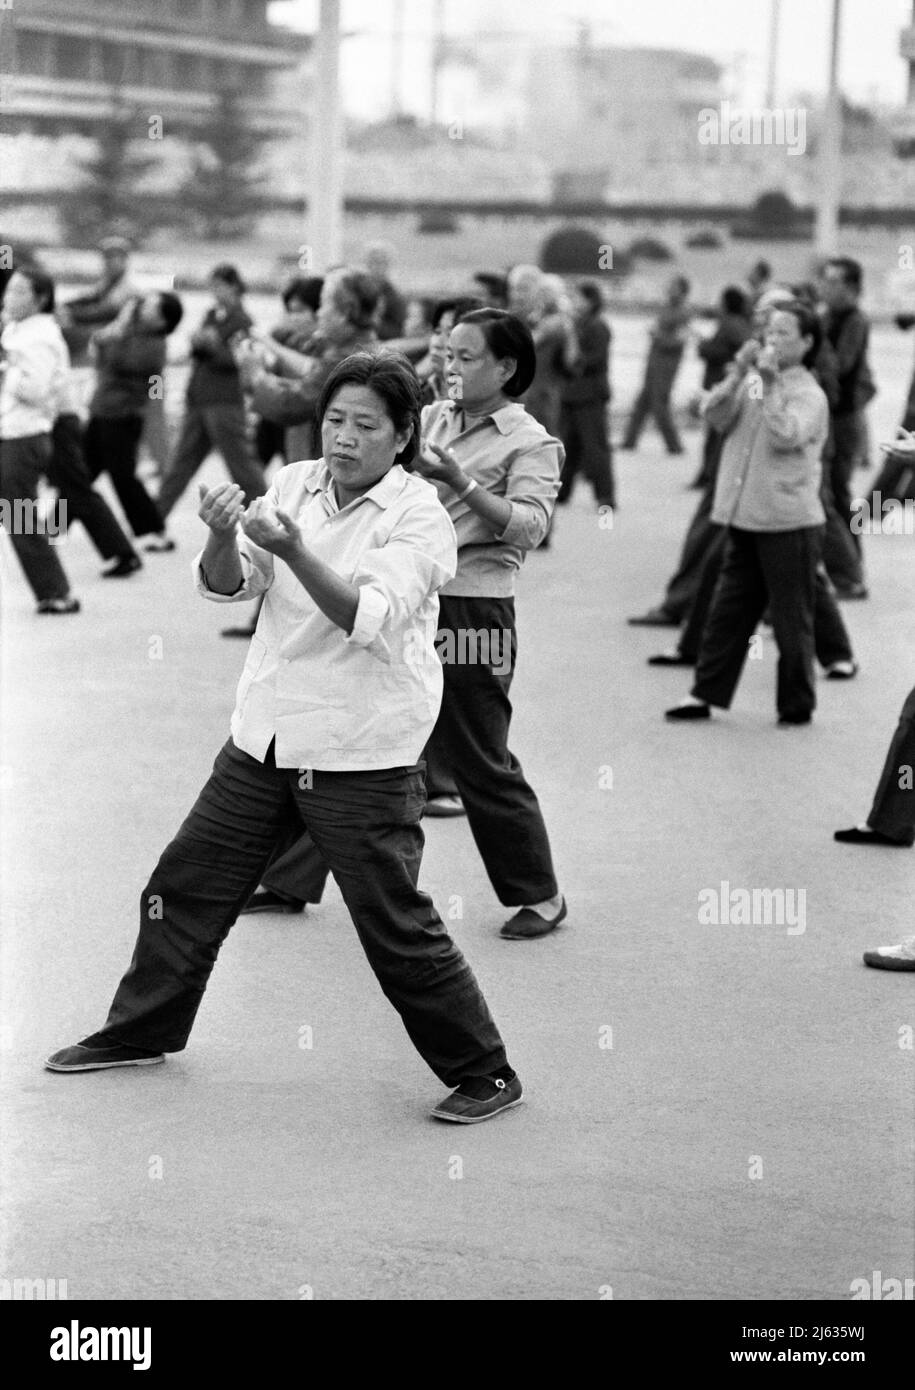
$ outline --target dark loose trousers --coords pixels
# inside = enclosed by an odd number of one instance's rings
[[[56,419],[52,434],[52,455],[48,468],[48,479],[60,494],[53,510],[54,527],[62,531],[76,521],[80,521],[94,545],[104,559],[132,556],[134,552],[130,542],[104,498],[94,489],[83,451],[83,431],[78,415],[66,412]]]
[[[69,584],[61,563],[47,536],[32,528],[24,530],[16,525],[15,502],[30,502],[33,517],[39,481],[48,474],[52,456],[52,446],[50,433],[0,441],[0,496],[11,512],[11,542],[26,579],[39,602],[69,596]]]
[[[221,944],[259,880],[279,838],[300,819],[336,879],[372,969],[423,1059],[446,1085],[456,1086],[464,1076],[489,1074],[506,1065],[505,1049],[470,967],[449,936],[430,898],[416,888],[424,840],[419,822],[425,798],[420,767],[356,772],[312,771],[310,788],[298,769],[276,769],[272,744],[263,765],[229,741],[218,754],[210,777],[174,840],[165,850],[140,898],[140,931],[131,964],[116,993],[105,1026],[95,1038],[162,1052],[184,1049]]]
[[[134,536],[161,535],[165,529],[162,516],[136,472],[144,421],[141,414],[117,418],[90,416],[85,433],[84,444],[87,466],[93,480],[104,470],[108,473]]]
[[[563,404],[560,417],[560,435],[566,454],[557,502],[563,505],[571,495],[578,474],[582,473],[591,485],[597,504],[616,506],[611,451],[608,436],[605,400],[577,404]]]
[[[210,452],[215,450],[221,454],[232,479],[243,489],[245,506],[266,492],[266,485],[263,470],[258,463],[248,440],[244,408],[242,404],[220,402],[212,405],[187,405],[179,439],[170,465],[163,480],[157,503],[161,517],[166,518]]]
[[[754,532],[728,527],[722,566],[700,648],[692,695],[705,703],[729,709],[748,652],[748,644],[768,604],[778,655],[776,694],[777,714],[791,720],[811,715],[816,703],[814,680],[814,620],[817,566],[822,544],[822,525],[780,532]]]
[[[915,688],[912,688],[904,702],[897,727],[890,745],[867,822],[871,828],[902,844],[915,845],[915,790],[912,785],[915,766]]]
[[[825,669],[837,662],[851,662],[854,658],[850,639],[834,590],[822,562],[817,565],[814,616],[814,643],[817,660]],[[678,650],[685,657],[697,661],[704,632],[722,563],[728,528],[711,523],[711,533],[694,600],[678,642]]]
[[[512,708],[509,699],[517,651],[513,597],[472,597],[441,595],[438,635],[444,655],[461,651],[462,633],[485,632],[500,634],[500,651],[509,669],[501,673],[490,663],[443,660],[444,688],[441,710],[428,745],[432,757],[439,756],[451,770],[466,811],[468,824],[499,902],[507,906],[533,905],[555,896],[558,891],[547,832],[537,798],[525,778],[520,764],[507,747]]]

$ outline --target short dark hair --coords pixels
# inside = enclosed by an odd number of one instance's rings
[[[171,291],[164,291],[159,293],[159,310],[165,326],[165,334],[167,335],[173,332],[180,322],[183,316],[183,306],[179,297]]]
[[[836,256],[828,259],[825,263],[826,267],[832,266],[840,269],[845,285],[859,293],[863,283],[863,270],[860,262],[850,257],[844,256]]]
[[[772,269],[770,263],[764,259],[759,259],[754,264],[751,270],[751,275],[768,279],[772,277]]]
[[[331,293],[336,304],[352,326],[362,331],[372,328],[380,297],[380,293],[376,280],[365,272],[347,269],[335,271],[331,283]]]
[[[298,299],[314,312],[318,310],[323,282],[323,277],[303,276],[296,276],[289,280],[282,291],[281,298],[284,305],[288,312],[290,302],[294,299]]]
[[[497,360],[512,359],[516,362],[515,370],[502,387],[504,394],[510,397],[520,397],[527,389],[533,380],[536,369],[536,350],[533,338],[526,324],[517,316],[505,310],[490,308],[485,308],[465,314],[460,321],[462,325],[472,325],[480,328],[489,349]]]
[[[681,291],[685,296],[689,294],[691,289],[691,283],[687,277],[681,274],[678,274],[673,277],[673,283],[678,286]]]
[[[437,328],[443,316],[447,313],[452,313],[455,323],[464,315],[486,307],[484,301],[478,297],[466,296],[458,296],[439,300],[435,303],[431,312],[431,326],[433,330]]]
[[[214,267],[210,274],[210,279],[220,281],[236,289],[239,294],[244,294],[246,290],[246,285],[236,267],[230,263],[221,263]]]
[[[726,313],[747,316],[749,309],[747,297],[742,289],[733,285],[727,285],[722,292],[721,301]]]
[[[351,354],[333,368],[322,389],[315,407],[316,429],[321,429],[325,413],[338,389],[350,384],[368,387],[382,399],[395,431],[401,432],[412,426],[412,434],[395,460],[409,470],[418,451],[420,431],[421,391],[420,383],[409,360],[401,353],[382,348],[372,351],[366,350]]]
[[[801,336],[812,338],[811,346],[802,359],[802,365],[809,367],[813,364],[819,352],[822,342],[822,327],[820,317],[811,306],[800,300],[795,299],[781,304],[774,305],[772,311],[789,313],[796,318]]]
[[[39,311],[50,313],[54,311],[55,305],[55,283],[50,274],[36,264],[27,262],[14,267],[13,274],[17,273],[27,279],[31,285],[33,294],[39,302],[40,307]]]
[[[592,280],[584,280],[577,283],[575,287],[578,293],[589,302],[592,311],[598,311],[604,308],[604,299],[600,287]]]

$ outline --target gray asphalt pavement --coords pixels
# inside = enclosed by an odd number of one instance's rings
[[[913,680],[913,537],[866,537],[872,600],[845,608],[863,671],[852,684],[820,683],[817,719],[809,729],[775,728],[773,641],[764,631],[761,660],[749,662],[733,711],[702,727],[665,725],[661,711],[687,688],[682,672],[649,670],[644,660],[669,634],[627,628],[624,618],[659,598],[697,494],[686,491],[699,440],[691,435],[688,459],[667,460],[654,437],[617,461],[622,509],[608,531],[581,490],[560,517],[552,550],[530,556],[518,592],[520,643],[514,747],[542,801],[569,910],[568,925],[537,943],[501,941],[499,908],[463,821],[428,822],[423,880],[478,974],[526,1087],[526,1105],[473,1129],[433,1123],[426,1112],[444,1092],[415,1053],[368,970],[335,886],[308,916],[243,918],[226,941],[187,1050],[148,1070],[65,1076],[42,1071],[43,1056],[100,1026],[135,939],[139,889],[194,799],[224,738],[245,648],[216,635],[231,612],[194,596],[188,566],[203,531],[188,497],[174,517],[180,549],[121,584],[97,580],[98,560],[80,533],[61,550],[85,611],[75,619],[39,619],[4,541],[3,901],[4,1277],[66,1279],[70,1299],[601,1299],[848,1299],[855,1278],[913,1277],[913,976],[866,970],[860,952],[913,931],[913,853],[836,846],[831,831],[864,818],[900,705]],[[804,928],[700,922],[700,893],[732,887],[804,891]],[[874,434],[885,438],[902,393],[880,406]]]

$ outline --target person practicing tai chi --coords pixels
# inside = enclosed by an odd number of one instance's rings
[[[212,774],[140,896],[140,933],[103,1028],[48,1058],[47,1069],[68,1073],[156,1063],[184,1048],[222,943],[291,823],[303,823],[340,889],[369,962],[420,1055],[452,1093],[431,1111],[437,1119],[476,1124],[520,1103],[523,1093],[479,986],[428,896],[417,888],[424,839],[420,824],[425,794],[420,754],[435,722],[442,693],[442,669],[432,646],[440,589],[456,572],[454,528],[433,487],[410,471],[419,439],[420,383],[405,357],[386,352],[354,354],[332,370],[316,406],[324,457],[281,468],[267,494],[243,511],[241,486],[230,482],[202,492],[199,513],[210,532],[194,565],[200,594],[220,603],[266,595],[237,692],[230,737],[216,758]]]

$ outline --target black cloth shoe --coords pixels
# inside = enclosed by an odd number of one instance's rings
[[[639,626],[664,627],[680,627],[680,620],[674,617],[660,605],[641,615],[634,616],[627,619],[628,625]]]
[[[913,842],[902,840],[896,840],[878,831],[868,828],[853,827],[848,829],[834,832],[834,840],[841,843],[865,845],[874,845],[911,848]]]
[[[263,912],[269,912],[289,915],[303,913],[306,905],[304,901],[288,898],[271,890],[261,890],[253,894],[241,911],[241,915]]]
[[[46,1069],[58,1072],[88,1071],[120,1067],[152,1065],[166,1061],[164,1054],[112,1042],[96,1046],[88,1046],[86,1041],[53,1053],[45,1062]]]
[[[250,639],[254,634],[256,629],[255,626],[235,626],[221,630],[220,636],[228,638],[237,638]]]
[[[101,572],[101,578],[117,578],[129,576],[142,568],[142,560],[135,554],[117,557],[106,569]]]
[[[523,907],[503,924],[499,935],[504,939],[521,940],[533,939],[543,936],[554,930],[567,917],[567,905],[563,897],[559,911],[553,918],[546,918],[528,907]]]
[[[36,607],[36,613],[41,614],[63,615],[76,613],[80,611],[80,602],[74,597],[68,596],[64,598],[53,598],[40,601]]]
[[[706,720],[710,718],[710,707],[706,704],[686,704],[673,707],[665,711],[665,718],[678,721],[685,721]]]
[[[777,721],[778,726],[800,726],[809,725],[812,721],[812,715],[809,713],[794,715],[779,715]]]
[[[149,553],[168,553],[177,550],[176,542],[171,538],[164,536],[156,536],[143,546],[144,552]]]
[[[522,1103],[522,1085],[516,1074],[506,1081],[499,1076],[466,1077],[450,1096],[431,1111],[432,1118],[463,1124],[479,1123]]]
[[[836,596],[839,600],[845,601],[852,600],[865,600],[869,598],[869,593],[867,588],[863,581],[855,584],[844,586],[834,585]]]
[[[687,656],[679,652],[664,652],[656,654],[648,658],[647,662],[650,666],[669,667],[690,667],[695,665],[695,659]]]

